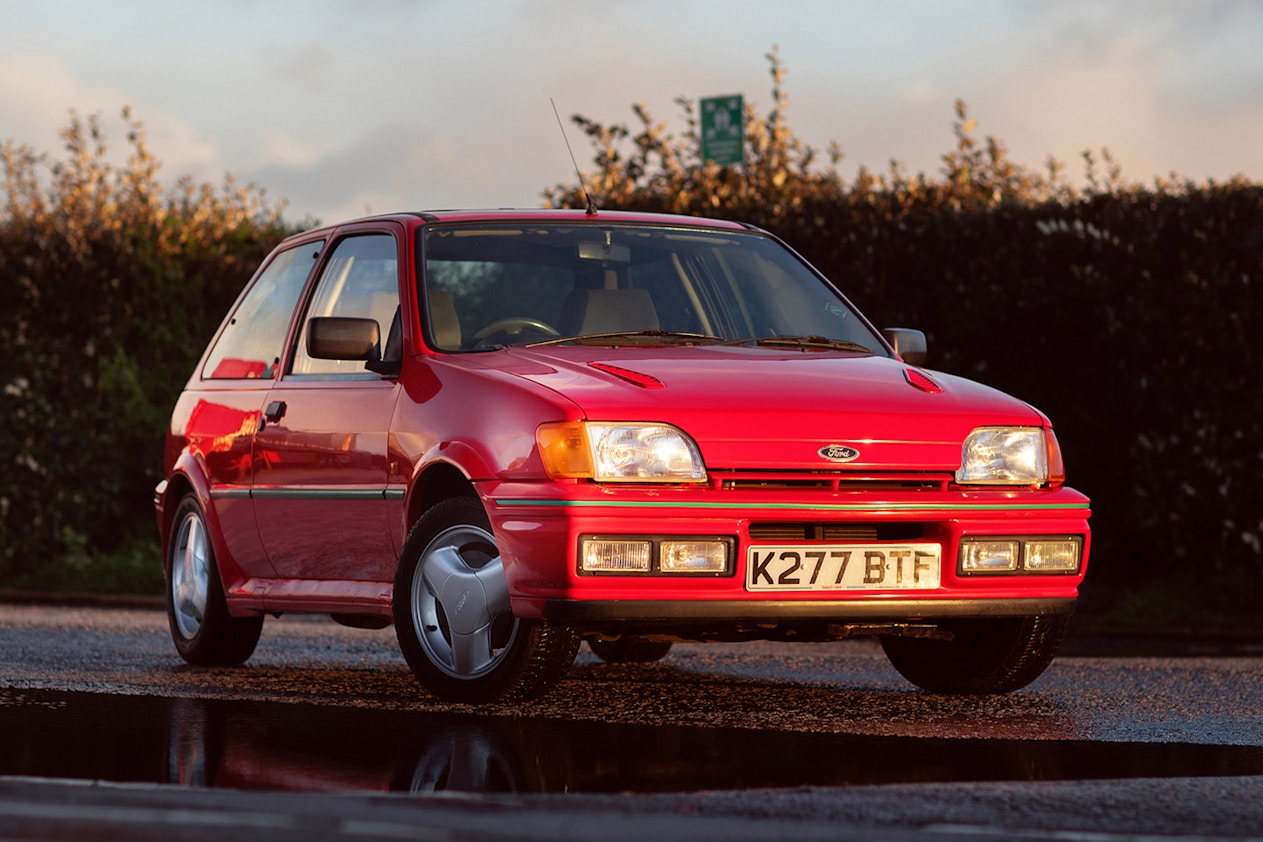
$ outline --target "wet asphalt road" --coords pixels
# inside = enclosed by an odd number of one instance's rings
[[[209,700],[263,700],[350,710],[358,708],[474,716],[501,723],[531,718],[580,729],[586,724],[705,726],[781,733],[965,740],[1263,747],[1263,657],[1110,658],[1063,656],[1031,687],[1010,696],[979,699],[946,698],[917,692],[890,668],[875,643],[860,641],[831,644],[678,645],[661,665],[607,667],[583,650],[570,676],[553,694],[531,705],[489,711],[432,701],[416,686],[396,648],[392,630],[356,631],[319,619],[268,619],[258,651],[246,667],[228,670],[190,669],[174,654],[160,610],[43,607],[0,604],[0,704],[21,705],[24,692],[49,691]],[[1263,776],[1137,778],[1097,781],[958,781],[838,787],[815,786],[617,795],[307,795],[0,778],[0,838],[52,838],[273,839],[762,839],[968,839],[1263,838]]]

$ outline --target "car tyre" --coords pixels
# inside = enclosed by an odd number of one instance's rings
[[[667,655],[672,647],[672,643],[652,641],[640,636],[630,635],[623,635],[611,640],[602,640],[594,637],[587,640],[589,647],[596,656],[607,664],[631,663],[647,663],[659,661]]]
[[[1024,687],[1040,676],[1055,657],[1068,624],[1068,616],[1038,615],[1026,617],[959,620],[941,624],[940,629],[952,633],[952,640],[882,635],[881,644],[892,665],[910,682],[930,692],[957,695],[1007,693]]]
[[[177,651],[186,662],[200,666],[228,666],[241,664],[253,654],[261,634],[263,616],[234,617],[228,611],[218,567],[203,510],[196,497],[190,493],[182,499],[175,513],[165,561],[166,599],[169,626]]]
[[[573,629],[544,620],[521,619],[513,615],[503,563],[485,511],[476,498],[462,497],[439,502],[423,514],[411,531],[403,549],[394,587],[393,616],[400,647],[415,676],[428,691],[444,701],[470,703],[525,701],[542,695],[553,688],[573,662],[581,639]]]

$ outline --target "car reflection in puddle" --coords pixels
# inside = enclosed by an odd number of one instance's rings
[[[323,707],[301,704],[0,690],[0,774],[263,790],[443,792],[677,792],[701,790],[957,781],[1051,780],[1263,774],[1263,747],[1052,740],[960,739],[796,733],[676,726],[625,725],[540,719]]]

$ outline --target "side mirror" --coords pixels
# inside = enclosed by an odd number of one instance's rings
[[[374,319],[338,317],[313,317],[308,321],[306,343],[307,354],[314,359],[371,361],[380,359],[380,327]]]
[[[917,366],[924,366],[927,356],[927,341],[924,333],[920,330],[904,328],[885,328],[881,330],[883,337],[907,364]]]

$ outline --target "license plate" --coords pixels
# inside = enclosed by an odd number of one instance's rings
[[[746,587],[747,591],[780,591],[937,589],[940,583],[941,548],[938,544],[920,543],[899,545],[751,546],[747,554]]]

